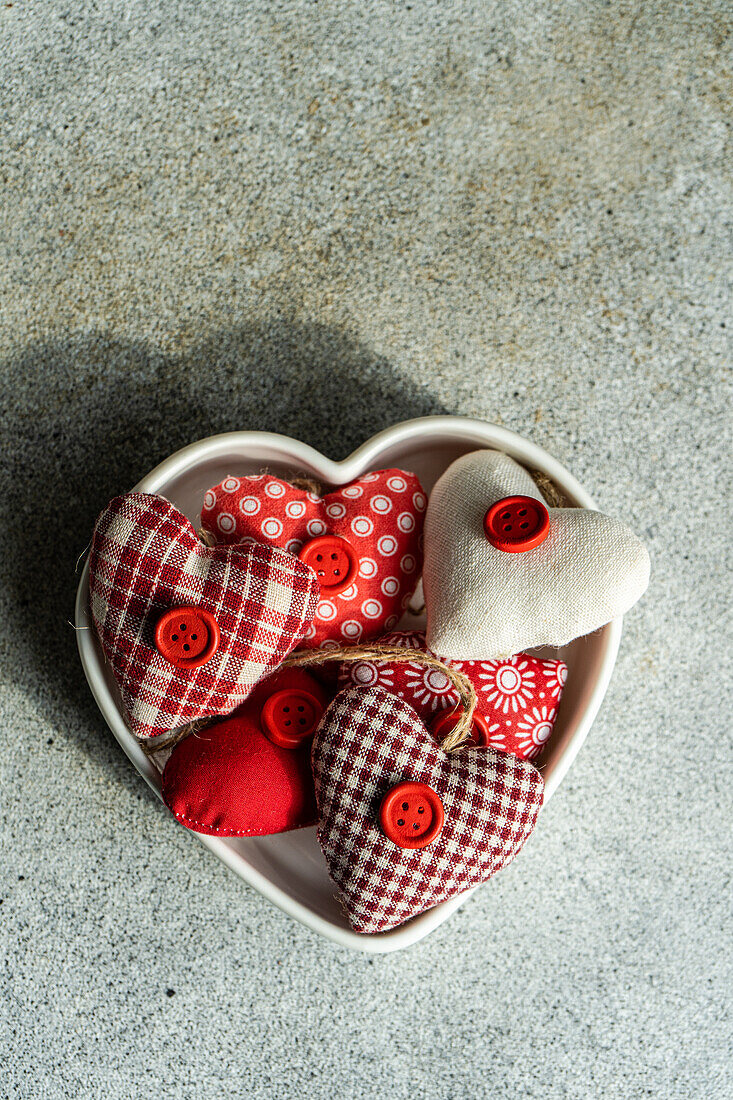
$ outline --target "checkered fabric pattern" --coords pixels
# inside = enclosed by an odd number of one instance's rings
[[[228,714],[246,698],[257,681],[274,669],[300,640],[313,618],[320,588],[312,570],[283,550],[254,543],[239,547],[205,547],[187,518],[163,497],[132,492],[114,499],[97,520],[90,555],[90,599],[92,616],[105,656],[112,668],[121,693],[124,713],[134,735],[151,738],[199,718]],[[190,669],[177,668],[158,653],[153,637],[158,617],[169,609],[192,604],[214,615],[221,632],[220,646],[206,665]]]
[[[380,688],[342,690],[326,712],[313,742],[312,761],[320,817],[318,835],[331,875],[341,892],[353,928],[362,934],[388,930],[433,906],[484,881],[509,862],[521,848],[534,827],[543,800],[543,777],[530,763],[488,748],[465,748],[449,755],[442,752],[408,704]],[[402,781],[424,782],[440,796],[446,814],[442,831],[433,843],[422,849],[402,849],[387,838],[379,827],[379,807],[386,792]]]

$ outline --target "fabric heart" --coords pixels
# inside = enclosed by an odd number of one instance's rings
[[[305,635],[312,646],[335,640],[346,644],[369,640],[397,624],[414,592],[422,565],[422,531],[427,498],[416,476],[394,468],[366,474],[322,497],[270,475],[229,477],[205,494],[201,518],[202,525],[217,541],[232,544],[251,538],[286,549],[309,564],[319,577],[321,591],[314,622]]]
[[[232,716],[188,737],[174,748],[162,774],[162,792],[165,803],[183,825],[197,832],[222,836],[257,836],[279,833],[313,824],[317,815],[310,757],[312,735],[329,699],[317,681],[301,669],[280,669],[257,686],[244,704]],[[286,732],[301,722],[297,744],[287,748],[272,740],[280,728]]]
[[[198,718],[228,714],[245,699],[256,683],[276,666],[302,638],[315,610],[319,590],[311,569],[282,550],[252,543],[240,548],[208,548],[201,543],[188,519],[163,497],[134,492],[114,499],[97,520],[90,555],[90,603],[96,631],[121,693],[123,710],[133,733],[140,737],[154,737]]]
[[[489,878],[515,856],[533,830],[543,798],[543,778],[531,764],[487,747],[464,747],[448,755],[434,742],[410,705],[380,688],[342,690],[326,712],[313,742],[312,759],[319,816],[318,836],[331,876],[340,889],[353,929],[370,934],[388,929]],[[394,792],[394,787],[406,783],[412,785]],[[413,827],[419,840],[410,842]]]
[[[531,476],[507,455],[486,449],[468,454],[455,461],[437,482],[430,497],[425,528],[424,590],[427,609],[427,642],[432,650],[462,660],[486,660],[545,645],[559,647],[600,627],[629,610],[645,591],[649,578],[649,555],[640,540],[623,524],[594,510],[547,508]]]
[[[450,666],[464,673],[474,686],[478,699],[474,720],[476,742],[527,759],[537,756],[552,732],[567,674],[567,666],[559,659],[539,659],[525,652],[508,658],[486,661],[447,661]],[[338,686],[381,687],[409,703],[439,741],[451,727],[449,712],[460,703],[458,695],[445,673],[420,663],[364,660],[353,663],[343,662],[339,667]],[[391,632],[379,640],[380,644],[404,646],[436,656],[426,645],[424,632],[418,631]]]

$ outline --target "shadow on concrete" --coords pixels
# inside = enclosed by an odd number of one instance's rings
[[[72,626],[77,561],[88,543],[96,516],[112,496],[126,490],[167,455],[204,436],[231,430],[271,430],[296,437],[338,460],[378,430],[405,419],[448,411],[415,382],[396,375],[388,363],[335,329],[276,321],[225,330],[184,355],[167,356],[146,346],[91,336],[71,337],[67,343],[34,346],[4,367],[3,511],[4,574],[8,587],[5,615],[13,651],[7,665],[17,685],[42,707],[58,738],[76,737],[89,755],[108,766],[117,750],[90,695],[78,658]],[[139,792],[138,779],[125,767],[125,780]]]

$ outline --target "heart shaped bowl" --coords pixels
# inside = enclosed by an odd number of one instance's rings
[[[307,445],[284,436],[265,432],[234,432],[211,437],[184,448],[164,461],[138,483],[136,490],[164,495],[197,525],[204,492],[224,478],[267,470],[287,477],[301,472],[336,487],[366,472],[393,466],[416,472],[427,492],[452,461],[473,449],[488,448],[502,450],[528,468],[544,472],[561,488],[574,506],[595,508],[593,501],[571,474],[544,450],[511,431],[477,420],[439,415],[400,423],[374,436],[342,462],[331,461]],[[371,953],[388,953],[419,941],[449,917],[474,891],[468,891],[439,905],[394,930],[371,936],[357,935],[348,926],[312,827],[288,833],[260,838],[223,838],[194,834],[200,842],[255,889],[296,920],[341,945]],[[541,656],[561,656],[568,666],[568,678],[553,733],[535,763],[543,770],[546,800],[550,798],[570,767],[597,714],[611,677],[621,636],[622,620],[617,619],[598,631],[558,650],[535,651]],[[155,763],[144,753],[124,722],[115,683],[104,661],[89,614],[89,573],[87,560],[79,585],[76,604],[77,639],[83,667],[94,697],[115,738],[143,778],[160,796],[160,773]],[[425,623],[409,614],[403,624],[412,629]]]

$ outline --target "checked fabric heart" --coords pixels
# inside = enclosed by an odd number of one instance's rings
[[[560,647],[626,613],[645,591],[649,579],[650,559],[644,545],[624,524],[597,511],[579,508],[547,508],[530,474],[506,454],[485,449],[464,455],[452,464],[437,482],[430,497],[425,526],[425,557],[423,577],[427,614],[427,642],[433,651],[461,660],[486,660],[545,645]]]
[[[258,684],[244,704],[229,717],[187,737],[173,749],[162,775],[162,792],[165,803],[182,824],[193,831],[220,836],[259,836],[280,833],[315,823],[317,815],[310,757],[312,735],[329,700],[322,688],[305,670],[282,668]],[[287,740],[278,734],[288,734],[294,728],[297,735]]]
[[[474,716],[474,741],[525,759],[532,759],[538,755],[552,733],[562,693],[567,677],[567,667],[563,661],[555,659],[540,659],[525,652],[511,657],[487,661],[447,661],[450,666],[462,672],[473,684],[477,695],[477,704]],[[381,687],[409,703],[439,741],[456,723],[450,712],[460,703],[457,692],[444,672],[419,663],[364,660],[353,663],[343,662],[339,667],[338,686]],[[402,631],[389,634],[378,640],[380,644],[405,646],[434,656],[426,645],[424,631]]]
[[[201,516],[202,526],[219,542],[234,544],[250,538],[284,548],[311,566],[319,579],[321,590],[314,621],[305,634],[311,647],[332,641],[346,644],[366,641],[397,625],[415,589],[422,566],[422,534],[426,497],[416,475],[395,469],[369,473],[321,497],[270,475],[230,477],[206,492]]]
[[[331,876],[339,888],[353,929],[361,933],[383,932],[489,878],[517,854],[534,828],[543,797],[543,781],[539,772],[527,762],[486,747],[464,747],[449,755],[440,750],[410,705],[379,688],[343,690],[327,710],[313,741],[312,761],[319,815],[318,836]],[[409,840],[414,827],[417,840]]]
[[[162,497],[134,492],[114,499],[97,520],[90,555],[90,598],[92,618],[106,658],[110,664],[121,693],[123,710],[132,732],[140,737],[153,737],[200,718],[228,714],[244,700],[257,682],[276,667],[302,638],[315,610],[319,588],[310,568],[280,549],[250,543],[242,547],[205,547],[187,518]]]

